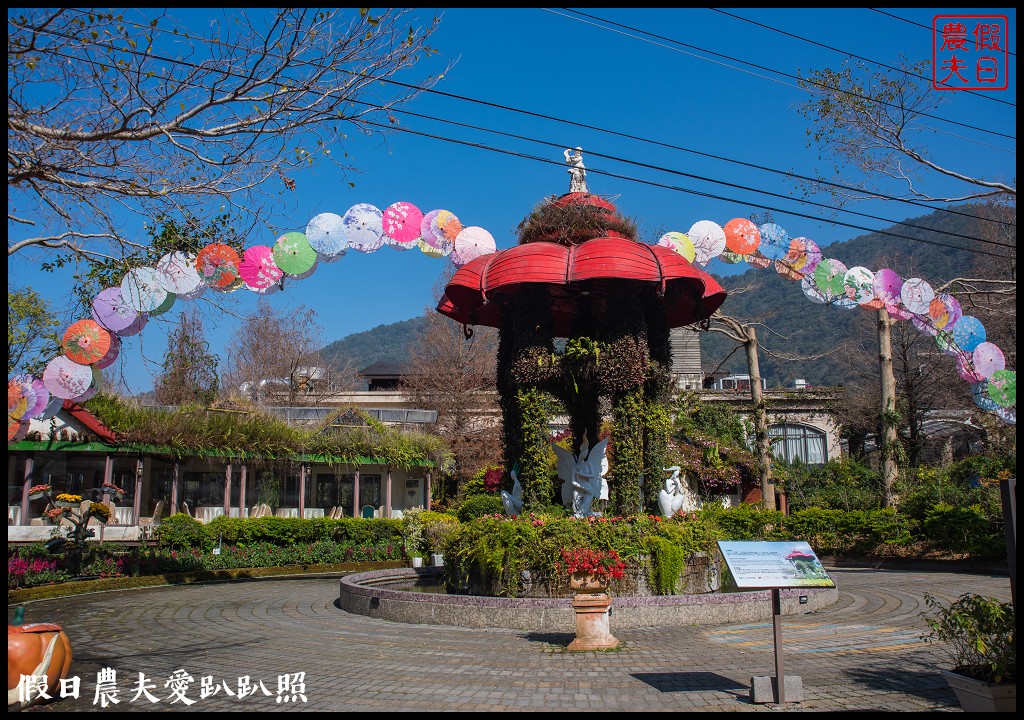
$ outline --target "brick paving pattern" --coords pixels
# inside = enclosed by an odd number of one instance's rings
[[[558,710],[617,711],[960,711],[955,696],[935,670],[947,666],[940,649],[921,642],[925,592],[949,601],[968,591],[1009,600],[1008,577],[941,572],[832,568],[841,595],[836,605],[812,614],[783,618],[785,672],[802,678],[805,700],[780,706],[749,701],[750,677],[774,675],[774,649],[770,622],[615,630],[624,647],[612,652],[569,653],[573,627],[562,633],[533,633],[504,629],[470,629],[396,623],[349,614],[337,608],[338,576],[316,576],[102,593],[28,603],[25,622],[56,622],[65,627],[74,648],[72,674],[81,678],[80,698],[66,698],[29,711],[104,711],[96,700],[96,674],[105,667],[117,670],[117,703],[107,711],[521,711]],[[278,702],[280,677],[304,672],[304,700]],[[195,703],[171,702],[173,688],[164,685],[180,669],[193,678],[183,695]],[[135,700],[140,672],[156,687],[149,691],[160,701]],[[239,698],[239,678],[247,676],[256,693]],[[210,676],[218,691],[203,698],[202,677]]]

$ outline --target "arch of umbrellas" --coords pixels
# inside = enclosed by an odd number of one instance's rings
[[[150,318],[166,312],[178,301],[191,301],[209,291],[226,293],[242,290],[268,295],[283,289],[285,282],[308,278],[321,264],[339,261],[350,250],[369,254],[386,246],[401,251],[416,249],[432,258],[447,258],[458,267],[497,250],[492,234],[478,226],[464,226],[452,212],[438,208],[425,213],[409,202],[395,202],[383,210],[369,203],[356,204],[343,215],[322,212],[311,219],[303,232],[286,232],[272,245],[253,245],[240,254],[227,244],[211,243],[194,255],[176,251],[163,256],[155,267],[138,267],[126,273],[119,286],[104,289],[93,299],[91,317],[74,322],[63,334],[62,353],[48,363],[41,378],[21,374],[9,380],[9,442],[24,438],[31,419],[46,419],[57,413],[64,400],[85,401],[99,390],[100,371],[117,360],[122,339],[140,333]],[[704,266],[716,257],[727,263],[746,262],[754,268],[773,269],[786,278],[798,282],[808,301],[847,310],[885,308],[894,320],[911,322],[918,331],[935,338],[936,346],[956,363],[959,376],[970,385],[977,406],[1015,425],[1015,370],[1007,368],[1003,350],[987,340],[984,326],[977,318],[966,314],[954,294],[937,292],[923,278],[902,278],[891,269],[847,268],[840,260],[825,258],[819,246],[807,237],[792,237],[776,223],[757,224],[737,217],[722,226],[706,219],[693,224],[688,232],[668,232],[657,243],[672,250],[694,265]]]

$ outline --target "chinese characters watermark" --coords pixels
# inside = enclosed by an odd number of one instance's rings
[[[237,683],[215,680],[213,676],[200,676],[198,690],[195,686],[195,678],[183,669],[176,670],[165,679],[150,678],[140,671],[136,680],[122,688],[118,683],[117,670],[107,667],[97,672],[92,704],[102,709],[112,708],[124,701],[129,703],[142,702],[153,704],[164,702],[170,705],[179,704],[190,706],[201,700],[220,694],[240,700],[250,697],[275,697],[275,703],[307,703],[304,672],[282,674],[277,677],[276,694],[269,689],[262,679],[254,679],[248,675],[237,678]],[[17,688],[19,703],[26,704],[36,701],[81,697],[81,680],[76,676],[60,680],[60,688],[49,688],[46,676],[21,675]],[[159,690],[161,679],[163,691]]]
[[[1008,19],[1002,15],[936,15],[933,20],[933,88],[943,90],[1006,90],[1009,84]]]

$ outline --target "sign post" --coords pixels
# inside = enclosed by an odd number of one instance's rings
[[[785,677],[782,652],[782,612],[781,589],[814,587],[834,588],[835,584],[807,543],[799,541],[775,542],[747,541],[719,541],[718,546],[733,577],[738,589],[771,589],[775,662],[775,677],[752,677],[751,682],[751,701],[758,703],[778,702],[800,702],[803,698],[802,683],[799,676]],[[787,684],[791,692],[787,700]]]

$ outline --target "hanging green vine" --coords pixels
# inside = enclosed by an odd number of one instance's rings
[[[640,514],[642,510],[641,483],[644,470],[644,410],[642,388],[630,393],[624,394],[615,399],[613,407],[613,426],[611,436],[612,459],[610,463],[612,480],[609,484],[610,496],[610,512],[614,515],[624,516]]]

